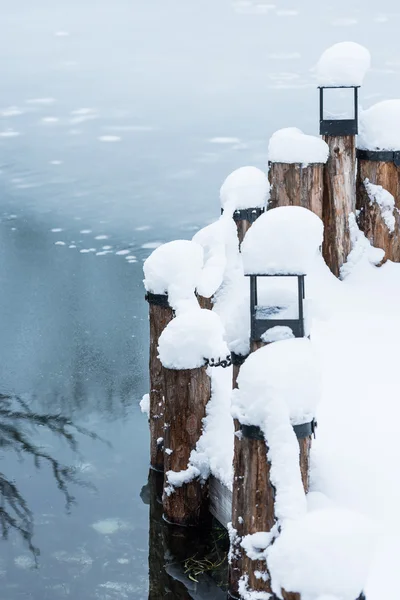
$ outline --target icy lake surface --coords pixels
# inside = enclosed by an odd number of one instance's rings
[[[230,170],[249,163],[265,169],[268,136],[279,127],[296,126],[313,135],[318,132],[317,93],[312,69],[322,50],[337,41],[353,40],[369,47],[374,63],[360,94],[364,109],[377,101],[400,96],[400,50],[398,40],[400,8],[395,0],[367,6],[356,0],[301,1],[265,0],[58,0],[0,0],[1,18],[0,55],[0,340],[0,394],[16,393],[33,403],[40,413],[60,412],[109,441],[113,447],[80,435],[80,455],[73,455],[62,441],[41,432],[32,433],[33,439],[60,461],[71,466],[96,489],[73,486],[76,503],[67,515],[65,502],[48,467],[36,470],[29,457],[20,463],[12,453],[1,453],[1,472],[14,479],[35,519],[34,544],[40,548],[39,569],[32,569],[32,555],[15,532],[0,545],[1,600],[73,598],[77,600],[148,598],[148,507],[139,496],[148,476],[148,429],[137,403],[147,391],[148,329],[142,282],[142,262],[160,242],[188,237],[219,214],[218,189]]]

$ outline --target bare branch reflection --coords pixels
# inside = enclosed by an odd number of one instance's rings
[[[17,396],[0,394],[0,451],[12,450],[22,459],[28,456],[33,460],[34,466],[38,469],[45,465],[50,468],[58,488],[65,497],[66,508],[68,512],[75,500],[69,489],[71,484],[89,487],[93,487],[88,483],[81,480],[76,476],[76,470],[72,467],[62,464],[47,451],[33,442],[32,438],[39,428],[43,428],[66,441],[72,452],[78,452],[77,434],[81,434],[97,440],[101,439],[98,435],[73,423],[72,420],[59,414],[39,414],[31,410],[27,402]],[[19,491],[15,482],[0,472],[0,532],[3,539],[7,539],[11,530],[17,531],[27,544],[35,559],[36,564],[40,553],[38,547],[33,544],[34,517],[25,499]]]

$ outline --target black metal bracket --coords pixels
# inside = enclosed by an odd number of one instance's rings
[[[256,221],[258,217],[265,212],[265,207],[257,207],[259,208],[239,209],[234,211],[233,216],[233,220],[237,223],[243,221],[247,221],[252,224]],[[221,207],[221,216],[224,212],[224,209]]]
[[[214,358],[208,359],[204,359],[205,361],[205,366],[210,367],[219,367],[226,368],[232,365],[231,355],[228,355],[225,359],[217,361],[216,362]]]
[[[376,162],[393,162],[396,166],[400,166],[400,151],[370,150],[357,149],[356,155],[358,160],[366,160]]]
[[[240,367],[245,361],[248,357],[250,355],[242,355],[231,352],[231,362],[233,366],[235,366]]]
[[[146,292],[145,299],[149,304],[159,306],[166,308],[171,308],[169,304],[168,298],[168,294],[154,294],[150,292]]]
[[[293,428],[296,435],[297,439],[303,439],[308,437],[313,436],[315,440],[316,434],[317,422],[313,419],[311,422],[298,425],[294,425]]]
[[[357,135],[358,131],[358,92],[359,86],[319,86],[320,96],[320,135],[336,136]],[[324,94],[323,96],[324,89],[354,89],[354,119],[324,119]]]
[[[292,331],[294,336],[297,338],[305,337],[304,316],[304,311],[303,302],[305,298],[305,274],[278,274],[250,275],[250,299],[251,321],[251,334],[250,336],[252,341],[260,341],[263,335],[270,329],[279,326],[289,327]],[[297,277],[298,281],[298,319],[284,319],[262,318],[257,317],[258,304],[257,283],[257,277]],[[274,310],[280,307],[267,307],[271,309],[271,315],[274,315]],[[276,310],[275,314],[280,311]]]
[[[234,211],[233,216],[233,220],[236,222],[247,221],[252,224],[265,212],[265,208],[259,208],[261,207],[257,208],[243,209]]]
[[[294,433],[295,433],[298,440],[313,436],[315,437],[315,433],[317,426],[317,422],[313,419],[311,422],[293,426]],[[262,441],[264,440],[264,434],[259,426],[249,425],[245,425],[241,424],[240,429],[242,436],[248,439],[252,439]]]

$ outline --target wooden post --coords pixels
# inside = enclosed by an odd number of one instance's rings
[[[300,206],[308,209],[312,211],[322,219],[323,193],[323,177],[325,164],[321,163],[317,163],[305,165],[298,163],[293,163],[289,164],[276,162],[269,162],[269,179],[271,186],[270,198],[268,206],[269,209],[281,206]]]
[[[258,532],[269,532],[275,524],[274,505],[274,491],[270,481],[270,466],[267,459],[267,447],[260,428],[241,426],[240,433],[236,434],[236,450],[234,460],[234,474],[232,504],[232,513],[231,560],[229,572],[229,593],[232,598],[240,598],[239,591],[239,580],[246,573],[249,578],[249,587],[255,591],[271,592],[269,581],[262,578],[256,579],[255,574],[256,570],[262,573],[266,571],[266,561],[252,561],[240,545],[244,536]]]
[[[167,521],[176,525],[197,526],[205,519],[208,513],[208,485],[201,483],[198,479],[194,479],[180,487],[171,488],[168,478],[168,471],[179,472],[187,469],[191,452],[195,447],[202,431],[202,421],[206,414],[206,406],[211,394],[211,383],[205,367],[187,370],[178,370],[164,369],[166,395],[164,436],[165,450],[165,469],[163,502],[164,514]]]
[[[165,385],[164,369],[158,357],[158,343],[161,333],[173,318],[173,311],[168,302],[168,296],[166,295],[147,293],[146,298],[149,304],[150,341],[149,375],[150,381],[150,411],[149,415],[150,427],[150,464],[153,469],[160,471],[164,471],[164,454],[163,450]]]
[[[251,208],[247,209],[237,210],[233,213],[233,218],[236,223],[239,243],[239,249],[241,245],[247,232],[258,217],[264,212],[264,208]]]
[[[355,198],[355,182],[356,178],[355,167],[356,163],[355,140],[355,135],[324,135],[323,138],[328,145],[330,150],[328,161],[325,168],[323,210],[324,233],[323,254],[326,263],[334,274],[339,277],[341,268],[346,261],[351,249],[351,243],[349,223],[349,215],[355,212],[356,205]]]
[[[386,151],[371,151],[357,150],[357,208],[359,212],[358,220],[360,228],[372,245],[385,251],[384,261],[389,260],[400,263],[400,217],[399,213],[400,205],[400,168],[399,153]],[[366,187],[367,180],[372,184],[381,186],[393,196],[395,201],[395,208],[393,212],[394,222],[394,231],[389,229],[382,214],[381,208],[378,203],[371,200]]]

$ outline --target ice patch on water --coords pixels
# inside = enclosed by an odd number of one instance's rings
[[[5,130],[0,132],[0,137],[5,138],[10,138],[17,137],[21,135],[20,132],[16,131],[12,129],[7,129]]]
[[[53,160],[49,162],[51,163],[49,164],[53,165],[57,165],[57,166],[62,164],[64,163],[60,160]]]
[[[41,120],[42,123],[45,123],[50,124],[59,122],[59,118],[57,117],[51,116],[47,116],[49,117],[43,117]]]
[[[18,116],[24,114],[24,111],[15,106],[11,106],[1,111],[0,114],[3,117],[9,117]]]
[[[117,255],[121,255],[121,256],[130,254],[130,250],[124,249],[126,250],[120,250],[114,253]]]
[[[102,520],[93,523],[91,526],[94,530],[103,535],[111,535],[120,531],[127,531],[133,528],[127,522],[117,518],[110,518]]]
[[[92,233],[92,230],[90,229],[83,229],[85,230],[81,230],[80,233],[83,234],[88,234]]]
[[[162,242],[157,241],[155,242],[150,242],[146,243],[141,246],[142,249],[155,249],[162,245],[164,243]]]
[[[53,34],[57,37],[68,37],[70,36],[70,32],[62,30],[56,32]]]
[[[97,240],[105,240],[109,238],[109,236],[107,235],[99,235],[94,238]]]
[[[98,136],[98,140],[102,142],[106,142],[110,143],[117,142],[121,141],[122,138],[119,136],[108,135]]]
[[[29,99],[25,101],[28,104],[32,104],[47,105],[52,104],[56,102],[56,99],[52,97],[42,97],[44,98],[39,98]]]
[[[55,245],[61,246],[65,246],[66,245],[64,241],[57,241],[56,240]]]
[[[146,231],[151,229],[152,227],[149,225],[145,225],[137,227],[136,226],[135,231]]]
[[[61,228],[53,228],[52,227],[51,232],[56,233],[62,232],[64,230]]]
[[[216,137],[209,139],[209,143],[215,144],[228,145],[240,143],[240,139],[236,137]]]
[[[14,563],[18,568],[25,569],[31,569],[35,567],[35,562],[31,555],[20,555],[14,559]]]

